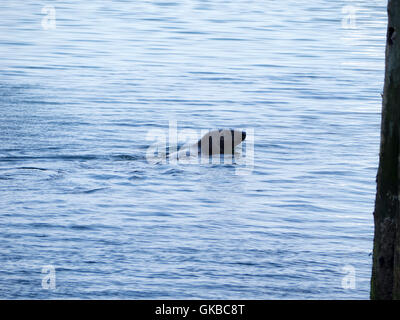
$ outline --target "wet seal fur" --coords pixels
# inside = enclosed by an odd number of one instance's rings
[[[233,155],[235,151],[235,147],[245,140],[246,136],[246,132],[238,130],[230,129],[216,129],[218,130],[213,130],[204,135],[198,142],[173,154],[167,154],[167,158],[176,158],[177,159],[196,155],[201,156],[206,156],[231,154]]]

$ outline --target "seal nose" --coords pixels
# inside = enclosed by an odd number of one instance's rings
[[[246,132],[244,131],[242,131],[242,141],[244,141],[246,137]]]

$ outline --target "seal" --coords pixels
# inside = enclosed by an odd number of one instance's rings
[[[197,143],[198,154],[204,155],[227,154],[233,154],[235,147],[245,140],[246,136],[246,132],[232,129],[217,129],[209,132],[200,139]]]
[[[246,139],[246,133],[247,132],[233,129],[219,129],[210,131],[206,134],[194,144],[190,145],[188,148],[180,149],[177,153],[166,155],[170,158],[177,158],[177,159],[191,156],[195,155],[202,156],[222,155],[229,154],[234,154],[236,145],[237,146]]]

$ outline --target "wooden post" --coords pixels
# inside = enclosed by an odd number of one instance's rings
[[[388,0],[388,23],[385,59],[385,75],[382,108],[380,154],[379,159],[379,166],[377,176],[377,190],[375,203],[374,218],[375,231],[374,236],[373,260],[370,299],[400,299],[400,235],[399,204],[399,194],[400,178],[399,174],[400,98],[400,0]]]

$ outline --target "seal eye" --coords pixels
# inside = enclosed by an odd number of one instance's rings
[[[242,141],[244,141],[246,137],[246,132],[244,131],[242,131]]]

